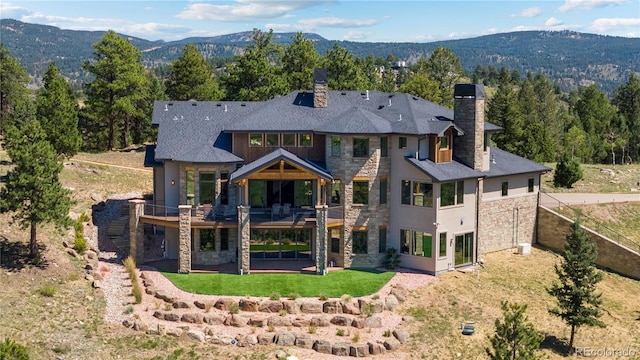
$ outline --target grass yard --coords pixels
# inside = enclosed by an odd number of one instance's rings
[[[371,270],[358,270],[350,269],[330,272],[325,276],[310,274],[253,274],[240,276],[235,274],[182,274],[163,272],[164,276],[182,290],[199,294],[239,296],[270,296],[277,293],[284,297],[295,294],[304,297],[339,297],[345,294],[355,297],[367,295],[377,292],[381,288],[394,276],[395,272],[379,272]]]
[[[553,181],[554,172],[550,171],[542,176],[541,191],[549,193],[557,193],[561,192],[576,193],[631,193],[639,191],[640,185],[640,164],[616,165],[614,172],[611,164],[580,164],[583,171],[583,179],[575,183],[571,189],[561,188],[554,188]],[[545,165],[555,170],[556,163],[546,163]]]

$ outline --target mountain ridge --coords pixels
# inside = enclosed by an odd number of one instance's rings
[[[474,38],[447,40],[426,43],[408,42],[380,43],[327,40],[318,34],[304,33],[306,37],[313,40],[317,51],[322,54],[336,43],[361,58],[371,54],[376,57],[386,57],[391,54],[410,63],[423,56],[427,56],[438,46],[448,47],[460,58],[463,68],[470,73],[478,65],[518,69],[523,75],[528,71],[549,76],[564,90],[595,83],[603,90],[609,93],[627,79],[630,72],[640,73],[640,38],[629,38],[565,31],[522,31],[479,36]],[[26,23],[11,19],[0,19],[1,41],[5,46],[35,80],[42,76],[51,61],[55,61],[62,73],[73,81],[83,82],[88,75],[82,70],[81,63],[93,57],[93,43],[98,42],[106,31],[65,30],[52,26]],[[145,66],[151,67],[169,63],[179,57],[185,44],[194,43],[206,58],[229,57],[241,54],[245,46],[250,43],[251,30],[237,33],[208,37],[187,38],[174,41],[153,41],[121,34],[143,53]],[[289,43],[293,33],[274,33],[274,41],[281,43]]]

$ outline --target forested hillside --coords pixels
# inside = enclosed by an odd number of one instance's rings
[[[434,49],[441,46],[452,50],[455,55],[460,58],[463,69],[471,74],[477,66],[499,68],[506,67],[524,74],[528,72],[544,74],[549,77],[564,91],[595,84],[611,97],[614,89],[628,78],[630,72],[640,73],[640,39],[604,36],[566,31],[559,32],[527,31],[490,35],[468,39],[423,43],[370,43],[327,40],[316,34],[304,34],[306,38],[312,40],[317,51],[322,55],[336,44],[359,57],[371,55],[376,58],[386,58],[390,55],[413,64],[419,57],[428,57]],[[92,56],[93,50],[91,45],[99,40],[106,32],[98,32],[63,30],[55,27],[25,23],[4,18],[1,22],[2,43],[34,79],[38,79],[44,74],[50,61],[55,61],[63,74],[73,80],[84,82],[88,74],[80,65]],[[190,38],[173,42],[149,41],[120,34],[127,39],[142,52],[145,67],[152,67],[165,65],[179,57],[184,45],[188,43],[194,44],[203,55],[215,63],[221,63],[214,58],[229,59],[242,53],[251,40],[251,31],[208,38]],[[274,34],[273,42],[290,43],[293,33]]]

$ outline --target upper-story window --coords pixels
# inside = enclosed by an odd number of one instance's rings
[[[399,149],[406,149],[407,147],[407,137],[399,137]]]
[[[276,147],[280,146],[279,138],[279,134],[275,133],[267,133],[266,136],[266,146],[272,147]]]
[[[380,143],[381,157],[387,157],[388,155],[388,137],[381,137],[380,139]]]
[[[380,179],[380,187],[379,192],[380,204],[386,204],[387,202],[387,190],[388,182],[386,178],[382,178],[384,179]]]
[[[301,133],[298,138],[299,142],[298,145],[301,147],[311,147],[312,145],[312,134],[308,133]]]
[[[431,183],[422,182],[406,180],[402,180],[401,185],[402,186],[401,193],[401,202],[402,204],[426,207],[433,207],[433,184]]]
[[[229,203],[229,190],[228,192],[229,184],[229,173],[227,172],[222,172],[220,175],[220,204],[224,205],[228,205]]]
[[[202,204],[215,204],[215,180],[216,182],[215,172],[199,172],[199,185],[200,193],[199,202]]]
[[[441,183],[440,187],[441,189],[441,194],[440,205],[441,207],[454,205],[459,204],[463,204],[464,200],[464,181],[458,181],[454,182]]]
[[[331,139],[331,156],[336,157],[340,157],[341,155],[341,142],[340,137],[336,136],[332,136]]]
[[[446,137],[439,137],[440,147],[440,149],[449,149],[449,144],[448,137],[444,136]]]
[[[283,133],[282,136],[282,146],[287,146],[291,147],[296,146],[296,134],[292,133]]]
[[[504,196],[508,196],[509,185],[508,181],[503,181],[501,187],[501,195]]]
[[[353,157],[368,157],[369,155],[369,139],[367,138],[354,138],[353,141]]]
[[[262,147],[263,145],[263,134],[261,133],[250,133],[249,136],[249,146],[252,147]]]
[[[367,181],[353,181],[353,204],[368,204],[368,200],[369,182]]]

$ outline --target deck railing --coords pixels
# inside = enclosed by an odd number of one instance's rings
[[[148,204],[144,204],[144,215],[146,215],[163,218],[175,217],[179,215],[179,211],[177,207],[169,207],[160,205]]]

